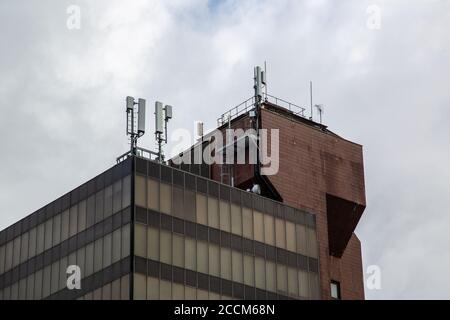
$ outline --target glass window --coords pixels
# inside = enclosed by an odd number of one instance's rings
[[[264,216],[264,229],[265,243],[274,246],[275,244],[275,234],[274,230],[275,228],[274,221],[274,217],[266,214]]]
[[[111,216],[113,212],[113,186],[111,185],[107,187],[106,186],[104,193],[105,200],[104,207],[104,214],[105,218]]]
[[[331,281],[330,285],[331,297],[334,299],[341,299],[340,288],[340,283],[336,281]]]
[[[184,213],[185,219],[194,222],[196,221],[196,195],[193,191],[186,189],[185,188],[184,197]]]
[[[115,213],[121,210],[122,206],[121,199],[122,201],[122,187],[121,180],[117,181],[113,184],[113,213]]]
[[[120,279],[116,279],[116,280],[112,282],[111,289],[111,299],[114,300],[119,300],[120,298]]]
[[[78,205],[78,232],[84,231],[86,228],[86,200],[82,200]]]
[[[255,285],[256,287],[264,290],[265,288],[265,281],[266,277],[265,272],[265,262],[263,258],[259,257],[255,257]]]
[[[45,223],[45,241],[44,250],[46,250],[52,247],[52,233],[53,219],[48,219]]]
[[[13,241],[11,241],[7,243],[5,253],[5,271],[7,271],[11,269],[12,268],[13,258]],[[43,240],[42,241],[43,243]],[[43,247],[43,244],[42,245]]]
[[[176,283],[173,283],[172,287],[173,295],[173,299],[176,300],[184,300],[184,286],[180,284]]]
[[[55,261],[51,266],[51,295],[59,290],[59,261]]]
[[[220,277],[220,255],[219,246],[210,243],[209,246],[209,274],[219,277]]]
[[[4,273],[5,262],[6,246],[4,245],[0,247],[0,274]]]
[[[54,246],[60,243],[61,241],[61,214],[57,215],[53,218],[53,226],[52,245]]]
[[[185,268],[188,269],[195,271],[197,270],[196,265],[196,255],[197,257],[196,250],[196,243],[195,239],[185,238]]]
[[[285,294],[287,293],[287,267],[283,265],[277,265],[277,290],[282,293]]]
[[[184,195],[183,190],[181,187],[173,186],[173,194],[172,211],[174,216],[182,218],[184,217]]]
[[[33,300],[34,298],[34,280],[35,276],[36,275],[32,274],[27,277],[27,292],[26,299],[29,300]],[[0,298],[1,300],[1,296],[0,294]]]
[[[111,300],[111,283],[108,283],[102,287],[102,299],[105,300]]]
[[[95,221],[95,195],[91,195],[87,200],[87,209],[86,220],[87,218],[86,227],[88,228],[93,225],[94,225]]]
[[[65,288],[67,284],[67,273],[66,273],[68,265],[68,259],[69,258],[65,257],[60,260],[59,273],[59,286],[58,290],[61,290]],[[82,277],[84,276],[83,271],[84,273],[84,255],[83,258],[82,263],[80,262],[82,261],[77,259],[77,264],[80,268],[82,273],[81,275]]]
[[[11,287],[11,300],[18,300],[19,282],[15,282]]]
[[[254,276],[255,271],[254,266],[254,256],[244,255],[244,284],[251,286],[255,286]]]
[[[307,249],[306,232],[306,227],[303,225],[297,224],[296,227],[296,244],[297,252],[303,254],[303,255],[307,255],[308,253]]]
[[[197,197],[196,206],[196,222],[200,224],[207,225],[207,217],[208,213],[207,208],[207,199],[205,195],[199,193],[195,196]]]
[[[206,242],[201,241],[197,241],[197,271],[200,272],[207,274],[208,272],[208,246]]]
[[[138,273],[134,273],[134,299],[139,300],[145,300],[147,296],[146,289],[146,285],[147,281],[146,276]]]
[[[160,280],[160,299],[163,300],[171,300],[172,298],[171,282],[163,280]]]
[[[315,230],[308,228],[306,228],[307,241],[308,247],[308,255],[312,257],[317,258],[318,249],[317,247],[317,243],[316,234]]]
[[[129,277],[128,275],[121,277],[121,300],[129,300]]]
[[[27,260],[28,256],[28,251],[29,237],[29,233],[27,232],[21,236],[21,240],[20,259],[20,263],[21,263]],[[3,264],[4,259],[1,259],[1,254],[0,257],[1,261],[0,263]]]
[[[276,246],[285,249],[286,247],[286,238],[285,225],[285,221],[281,219],[276,218],[275,221],[276,244]]]
[[[295,224],[289,221],[286,221],[286,232],[287,250],[294,252],[296,252],[296,241],[295,228]]]
[[[120,260],[121,254],[121,229],[119,228],[114,231],[112,235],[113,246],[112,255],[112,263],[114,263]]]
[[[253,239],[253,221],[252,210],[245,207],[242,207],[243,223],[243,235],[244,237],[249,239]]]
[[[78,206],[76,205],[72,207],[71,207],[69,211],[69,238],[77,233],[78,217]]]
[[[130,226],[129,224],[123,227],[122,228],[122,255],[121,257],[122,259],[128,256],[129,256],[130,252],[131,243],[130,239]]]
[[[67,210],[62,213],[61,224],[61,241],[64,241],[68,239],[69,235],[69,210]]]
[[[159,279],[151,277],[147,277],[147,289],[148,287],[147,294],[147,299],[150,300],[158,300],[159,298]]]
[[[185,299],[188,300],[196,300],[197,298],[196,293],[196,289],[188,286],[186,286],[185,289]]]
[[[171,185],[166,184],[164,183],[160,183],[160,207],[161,212],[168,214],[172,213],[171,212],[172,194]]]
[[[160,245],[159,242],[160,238],[159,233],[159,229],[149,227],[147,231],[147,257],[156,261],[159,261],[159,249]]]
[[[212,197],[208,197],[208,225],[211,227],[219,229],[219,216],[218,201],[216,198]]]
[[[39,270],[35,273],[35,282],[34,289],[35,287],[34,294],[34,299],[36,300],[40,300],[42,297],[42,292],[43,274],[43,269]]]
[[[172,251],[173,253],[173,257],[172,262],[173,260],[173,265],[183,268],[184,268],[184,245],[183,236],[174,233],[173,236],[172,242],[173,247]]]
[[[231,221],[230,206],[229,202],[221,200],[220,203],[220,217],[219,215],[220,221],[220,229],[229,232],[231,231]]]
[[[130,206],[131,202],[131,175],[127,175],[123,180],[122,200],[122,209],[127,207]]]
[[[43,252],[44,250],[44,242],[45,230],[45,226],[44,224],[40,224],[37,228],[37,250],[36,254],[39,254]],[[7,257],[8,259],[8,256]]]
[[[13,267],[17,266],[19,264],[20,260],[20,250],[21,236],[17,237],[13,240]],[[50,238],[51,240],[51,236],[50,234]]]
[[[95,223],[97,223],[103,220],[104,199],[104,191],[102,190],[98,192],[97,192],[95,196]]]
[[[276,266],[274,262],[266,260],[266,286],[268,291],[276,292]]]
[[[263,214],[260,212],[256,211],[255,210],[253,214],[254,218],[254,238],[255,240],[260,242],[264,242],[264,231]]]
[[[309,292],[309,287],[308,274],[306,271],[300,270],[298,272],[299,292],[299,296],[301,297],[308,298],[310,297]]]
[[[147,242],[147,238],[146,231],[147,227],[141,224],[137,223],[135,225],[135,239],[134,243],[135,249],[135,255],[142,257],[146,257],[147,251],[146,246]]]
[[[90,243],[90,244],[86,246],[86,255],[85,262],[86,260],[85,273],[85,277],[89,276],[93,273],[94,267],[94,243]]]
[[[103,268],[105,268],[111,265],[112,263],[112,233],[108,234],[103,238]]]
[[[294,268],[289,267],[287,268],[288,276],[288,292],[290,296],[292,296],[296,297],[299,295],[298,288],[298,273],[296,269]]]
[[[197,299],[202,300],[207,300],[209,299],[209,295],[208,291],[203,290],[199,289],[197,289]]]
[[[36,241],[37,228],[34,228],[30,230],[29,243],[29,254],[28,258],[34,257],[36,254],[36,245],[37,245]]]
[[[221,257],[220,263],[221,269],[221,277],[228,280],[232,280],[232,261],[231,250],[228,248],[220,247]]]
[[[143,177],[139,175],[136,175],[135,180],[135,204],[138,206],[146,208],[147,207],[146,200],[146,178]]]
[[[102,260],[103,252],[102,254],[103,244],[103,239],[101,238],[99,239],[97,239],[94,244],[94,272],[100,271],[102,268],[103,262],[102,264]]]
[[[317,274],[313,273],[309,273],[310,286],[310,290],[311,298],[314,299],[319,299],[320,297],[319,279]]]
[[[147,194],[148,208],[152,209],[156,211],[159,211],[159,182],[152,179],[148,179],[147,181],[147,185],[148,189],[147,190]]]
[[[238,235],[242,235],[242,220],[241,207],[237,205],[232,203],[231,206],[231,232]]]
[[[26,296],[26,278],[24,278],[19,281],[19,296],[18,294],[19,300],[25,300]]]
[[[232,251],[232,277],[233,281],[237,282],[242,283],[244,282],[244,278],[243,273],[244,275],[243,268],[243,254],[240,252],[236,251]]]
[[[51,265],[49,265],[43,269],[43,278],[42,293],[42,297],[44,298],[50,295],[51,277]]]
[[[160,232],[160,256],[161,262],[168,263],[166,264],[171,264],[172,262],[172,236],[171,232],[170,232],[162,230]]]

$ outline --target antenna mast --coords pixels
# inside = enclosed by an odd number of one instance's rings
[[[169,120],[172,119],[172,106],[168,105],[163,106],[163,102],[155,101],[155,138],[158,145],[158,156],[157,158],[158,162],[163,163],[164,161],[164,156],[162,148],[163,144],[167,144],[168,138],[167,140],[168,132],[167,125]]]
[[[136,155],[137,143],[138,138],[139,138],[145,134],[145,117],[146,103],[145,99],[139,98],[137,104],[134,98],[130,96],[126,96],[126,118],[127,116],[126,125],[126,131],[127,135],[130,135],[130,151],[132,155]],[[137,117],[137,123],[135,122]]]

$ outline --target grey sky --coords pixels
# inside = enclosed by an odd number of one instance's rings
[[[192,129],[194,120],[203,120],[207,127],[213,128],[216,119],[224,110],[252,96],[252,67],[267,60],[269,93],[302,105],[308,105],[308,80],[314,80],[314,100],[326,106],[324,121],[333,131],[364,146],[367,201],[368,206],[356,232],[362,241],[364,266],[379,265],[382,272],[382,290],[366,290],[367,299],[450,298],[450,280],[445,275],[450,266],[449,235],[450,179],[449,161],[450,113],[450,1],[407,1],[369,1],[218,1],[184,0],[155,2],[149,1],[35,1],[1,0],[0,5],[0,162],[0,229],[4,228],[114,164],[115,157],[127,150],[127,140],[124,134],[124,98],[128,95],[146,98],[149,104],[158,99],[175,106],[175,116],[169,127]],[[66,26],[68,5],[79,5],[81,12],[81,30],[69,30]],[[367,28],[368,5],[377,5],[381,10],[381,29],[375,30]],[[155,148],[151,135],[147,134],[140,143],[144,147]]]

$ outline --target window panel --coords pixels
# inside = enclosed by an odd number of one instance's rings
[[[171,264],[172,262],[172,236],[171,232],[170,232],[162,230],[160,232],[160,254],[161,262],[168,263],[166,264]]]
[[[192,191],[188,189],[185,189],[184,196],[184,215],[186,220],[194,222],[196,221],[196,194]]]
[[[134,242],[135,250],[135,255],[142,257],[146,257],[147,251],[146,245],[147,243],[147,237],[146,233],[147,227],[144,225],[137,223],[135,225],[135,238]]]
[[[244,281],[243,260],[243,254],[240,252],[236,251],[232,251],[232,280],[236,282],[243,283]]]
[[[207,198],[204,194],[197,193],[196,198],[196,222],[200,224],[207,225],[208,223],[207,224],[208,217],[207,219],[208,214],[207,205]]]
[[[78,205],[78,232],[84,231],[86,228],[86,200],[82,200]]]
[[[173,299],[176,300],[184,300],[185,296],[184,295],[184,286],[180,284],[176,283],[173,283],[172,287],[172,291]]]
[[[265,262],[263,258],[259,257],[255,257],[255,285],[256,287],[264,290],[265,288],[265,281],[266,277],[265,272]]]
[[[196,249],[196,243],[195,239],[185,238],[185,265],[186,269],[192,270],[195,271],[197,270],[196,263],[196,256],[197,258]]]
[[[59,286],[58,290],[60,290],[64,289],[67,285],[67,273],[66,273],[68,265],[68,259],[69,258],[65,257],[60,260],[59,273]],[[83,260],[82,262],[77,259],[77,265],[80,267],[81,271],[81,277],[85,276],[84,275],[84,257],[83,255]]]
[[[231,250],[228,248],[221,247],[220,249],[221,255],[221,264],[220,262],[221,270],[221,278],[228,279],[226,280],[231,280],[232,278],[232,259]]]
[[[135,204],[138,206],[146,208],[147,207],[146,198],[146,178],[142,177],[144,176],[136,175],[135,180]]]
[[[130,226],[129,224],[123,227],[122,228],[122,255],[121,257],[122,259],[128,256],[129,256],[130,252],[131,241],[130,240]]]
[[[171,187],[172,186],[164,183],[160,183],[160,211],[167,214],[171,214],[172,193]]]
[[[286,246],[287,250],[294,252],[296,252],[296,241],[295,228],[295,224],[289,221],[286,221],[286,240],[287,244]]]
[[[173,254],[173,265],[183,268],[184,268],[184,241],[183,236],[177,234],[173,234],[172,244],[173,248],[172,250]]]
[[[172,205],[172,211],[173,215],[180,218],[184,218],[184,193],[182,188],[177,186],[173,186],[173,191],[172,189],[173,194]]]
[[[28,258],[34,257],[36,254],[37,239],[36,238],[37,232],[37,228],[34,228],[30,230],[29,243],[29,253]]]
[[[317,274],[313,273],[309,273],[310,289],[310,295],[312,299],[318,299],[320,298],[320,294],[319,279]]]
[[[93,272],[94,268],[94,243],[90,243],[90,244],[86,246],[86,254],[85,261],[86,259],[85,273],[85,277],[86,277],[90,276]]]
[[[78,206],[76,205],[72,207],[71,207],[69,211],[69,238],[77,233],[78,217]]]
[[[20,261],[20,254],[21,236],[17,237],[13,240],[13,264],[12,266],[14,267],[18,265]],[[51,239],[51,233],[50,235],[50,241]]]
[[[96,240],[94,244],[94,272],[100,271],[102,268],[103,262],[102,264],[102,260],[103,252],[102,254],[103,244],[103,239],[101,238],[97,240]]]
[[[114,300],[119,300],[120,298],[120,279],[116,279],[116,280],[112,282],[111,291],[111,299]]]
[[[268,291],[276,292],[276,266],[274,262],[266,260],[266,287]]]
[[[104,191],[104,196],[105,200],[104,205],[104,216],[105,218],[111,216],[113,212],[113,185],[109,185],[111,186],[106,187]]]
[[[160,246],[159,241],[160,240],[159,229],[154,228],[150,227],[147,231],[147,257],[150,259],[154,260],[159,261],[159,250]]]
[[[61,241],[61,214],[57,215],[53,218],[53,229],[52,242],[52,246],[54,246],[60,243]]]
[[[126,208],[126,207],[130,206],[131,202],[131,175],[127,175],[123,180],[122,195],[122,209]]]
[[[172,298],[171,282],[163,280],[160,280],[160,299],[163,300],[171,300]]]
[[[308,255],[312,257],[317,258],[317,254],[318,250],[317,245],[316,233],[313,229],[307,228],[306,229],[307,240],[308,250]]]
[[[59,289],[59,261],[55,261],[51,266],[51,291],[50,293],[52,294],[58,291]]]
[[[304,225],[297,224],[296,227],[296,244],[297,252],[302,254],[304,255],[308,255],[307,245],[306,228]]]
[[[29,237],[29,233],[27,232],[23,234],[22,233],[21,240],[20,259],[20,263],[21,263],[27,260],[28,256],[28,251]],[[1,260],[0,260],[1,261],[0,263],[2,264],[4,260]],[[1,255],[0,258],[1,259]]]
[[[29,300],[33,300],[34,298],[34,282],[35,276],[36,275],[32,274],[27,277],[27,290],[26,299]],[[0,298],[1,300],[1,296]]]
[[[219,216],[218,201],[216,198],[212,197],[208,197],[208,225],[211,227],[219,229]]]
[[[219,246],[210,243],[209,246],[209,253],[208,257],[209,261],[209,274],[212,275],[219,277],[220,275],[220,255]]]
[[[188,286],[186,286],[185,289],[185,299],[188,300],[196,300],[197,298],[196,293],[196,289]]]
[[[298,274],[297,269],[289,267],[287,268],[288,276],[288,292],[290,296],[292,296],[296,297],[299,295],[298,288]]]
[[[5,264],[6,246],[7,245],[4,245],[0,247],[0,274],[4,273]]]
[[[158,300],[159,298],[159,279],[151,277],[147,277],[147,300]]]
[[[286,266],[282,265],[277,265],[277,290],[282,293],[285,294],[287,293],[287,270]]]
[[[129,277],[128,275],[121,277],[121,300],[129,300]]]
[[[105,300],[111,300],[111,283],[108,283],[102,287],[102,299]]]
[[[275,228],[274,217],[266,214],[264,216],[264,229],[265,243],[274,246],[275,244],[275,231],[274,233]]]
[[[101,190],[95,194],[95,223],[97,223],[103,220],[104,199],[104,192],[105,191]],[[72,221],[71,224],[72,226]]]
[[[255,286],[254,275],[255,270],[254,267],[254,256],[244,255],[244,284],[251,286]]]
[[[113,213],[115,213],[121,210],[122,208],[122,187],[121,180],[117,181],[113,184]]]
[[[220,217],[219,215],[220,221],[220,229],[229,232],[231,231],[231,220],[230,207],[230,203],[226,201],[221,200],[220,203]]]
[[[43,275],[43,269],[39,270],[35,273],[34,295],[34,299],[36,300],[40,300],[42,297],[42,293]]]
[[[145,300],[147,296],[146,289],[146,276],[138,273],[134,273],[134,299],[137,300]]]
[[[18,300],[19,287],[19,283],[18,282],[14,283],[11,287],[11,300]]]
[[[121,229],[119,228],[114,231],[112,237],[113,242],[112,259],[112,263],[114,263],[120,260],[121,256]]]
[[[61,241],[64,241],[68,239],[69,235],[69,210],[67,210],[62,213],[61,222]]]
[[[276,218],[275,221],[275,230],[276,242],[276,246],[285,249],[286,247],[286,238],[285,225],[285,221],[281,219]]]
[[[206,242],[201,241],[197,241],[197,270],[200,272],[207,274],[208,272],[208,247]]]
[[[26,296],[26,278],[24,278],[19,281],[19,292],[18,296],[19,300],[25,300]]]
[[[42,293],[42,297],[44,298],[50,295],[51,276],[51,265],[48,266],[43,269],[43,276]]]
[[[152,209],[156,211],[159,211],[159,182],[152,179],[148,179],[147,182],[147,196],[148,208]]]
[[[243,225],[243,236],[246,238],[253,239],[253,219],[252,210],[248,208],[244,207],[242,207]]]
[[[105,268],[111,265],[112,263],[112,234],[110,233],[103,238],[103,268]]]
[[[53,219],[48,219],[45,223],[45,239],[44,250],[47,250],[52,247],[52,233]]]
[[[5,272],[11,269],[12,268],[13,260],[13,241],[11,241],[6,244],[5,257]],[[42,240],[41,247],[42,245],[42,249],[41,253],[43,250],[43,245],[44,239],[43,241],[44,235],[44,230],[42,230]],[[42,224],[42,229],[44,229],[43,226]]]
[[[255,240],[260,242],[264,242],[264,230],[263,215],[261,212],[255,211],[253,213],[254,221],[253,226],[254,224],[254,238]]]
[[[308,272],[301,270],[298,271],[299,292],[300,297],[308,298],[310,297],[309,290]]]
[[[242,235],[242,220],[241,207],[237,205],[232,203],[231,206],[231,232],[238,235]]]

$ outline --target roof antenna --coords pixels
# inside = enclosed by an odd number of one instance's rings
[[[172,119],[172,106],[168,105],[163,106],[163,102],[155,101],[155,138],[158,144],[158,156],[157,161],[164,164],[164,156],[162,148],[163,144],[167,144],[168,139],[167,138],[168,134],[167,125],[169,120]]]
[[[322,115],[324,112],[324,106],[321,104],[316,104],[315,106],[317,109],[319,113],[320,120],[320,124],[322,124]]]
[[[137,104],[134,98],[130,96],[126,96],[126,114],[127,118],[126,129],[126,133],[131,136],[130,139],[131,142],[130,151],[132,155],[136,155],[137,145],[137,140],[145,134],[145,120],[146,100],[139,98]],[[137,124],[136,121],[136,116],[137,118]]]
[[[312,81],[310,81],[310,113],[311,111],[310,116],[310,120],[313,121],[313,90]]]

